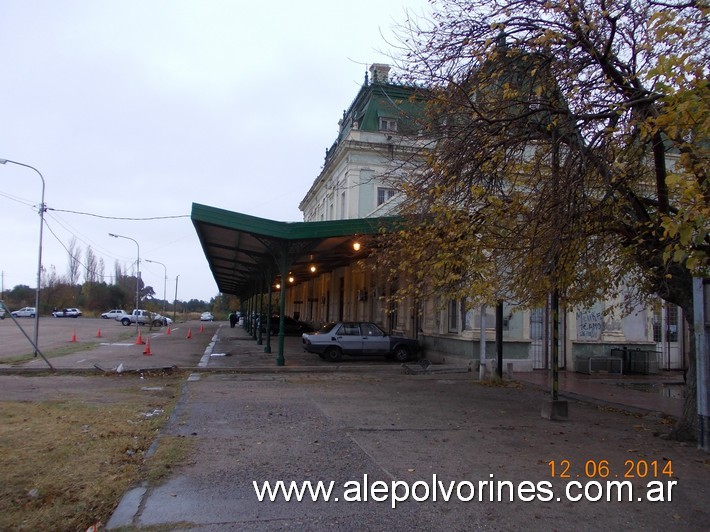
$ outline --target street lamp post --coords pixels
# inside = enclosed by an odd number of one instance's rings
[[[0,159],[0,164],[5,164],[9,163],[28,168],[33,170],[40,176],[42,183],[41,201],[39,206],[40,222],[38,258],[37,279],[37,284],[35,298],[35,316],[34,339],[34,355],[36,358],[38,351],[39,312],[40,312],[39,306],[41,281],[42,261],[42,250],[44,213],[46,209],[45,204],[45,181],[43,176],[39,170],[30,165],[15,161],[6,159]]]
[[[137,310],[140,308],[139,303],[140,299],[139,294],[140,266],[140,250],[138,242],[135,239],[121,235],[111,233],[107,233],[112,237],[117,238],[122,238],[127,239],[132,241],[136,244],[137,248],[136,275],[136,292],[135,309]],[[138,335],[139,329],[139,321],[136,315],[136,332]]]
[[[158,261],[153,260],[145,259],[146,262],[159,264],[160,265],[164,268],[164,290],[163,307],[162,311],[164,317],[166,314],[166,296],[167,278],[168,280],[167,274],[167,270],[166,266],[162,263]]]
[[[173,321],[177,320],[176,319],[177,301],[178,284],[178,280],[180,275],[179,274],[176,276],[175,291],[174,307],[173,316]]]

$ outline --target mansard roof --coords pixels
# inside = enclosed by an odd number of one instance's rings
[[[414,86],[390,82],[387,76],[388,66],[378,79],[377,72],[386,65],[372,65],[371,72],[373,73],[372,80],[366,75],[364,83],[348,109],[344,111],[342,119],[339,123],[340,127],[337,142],[346,136],[351,129],[357,129],[370,132],[376,132],[380,130],[380,117],[399,119],[401,128],[398,133],[414,133],[418,130],[416,123],[421,116],[424,102],[420,88]]]
[[[373,64],[370,69],[371,76],[366,76],[363,84],[351,104],[344,112],[338,123],[339,127],[338,135],[330,147],[326,151],[323,171],[316,178],[305,196],[306,198],[315,190],[342,146],[352,131],[357,130],[369,133],[382,133],[391,138],[398,135],[403,137],[417,135],[421,129],[420,120],[423,116],[427,92],[422,87],[391,82],[389,76],[389,65]],[[397,120],[397,131],[381,130],[380,118],[388,118]]]

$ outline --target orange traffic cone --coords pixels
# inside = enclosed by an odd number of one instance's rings
[[[187,337],[185,338],[190,339],[192,338],[191,328],[188,329]]]
[[[204,332],[204,328],[202,324],[200,326],[199,332],[202,333]]]
[[[136,340],[135,345],[142,345],[146,342],[143,342],[141,333],[139,330]]]
[[[102,337],[100,327],[97,332],[97,333],[96,337],[99,338],[101,338]]]
[[[143,354],[147,356],[151,356],[152,354],[150,348],[150,344],[149,339],[146,344],[146,348],[144,349]]]
[[[170,335],[171,333],[171,329],[169,325],[168,326],[166,330],[166,335]]]
[[[76,334],[76,330],[74,328],[73,334],[70,340],[70,342],[77,342]]]

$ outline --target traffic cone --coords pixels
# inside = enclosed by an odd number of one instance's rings
[[[99,338],[101,338],[102,337],[100,327],[97,332],[97,333],[96,337]]]
[[[151,356],[152,354],[150,348],[150,344],[149,340],[147,340],[146,347],[143,352],[143,354],[147,356]]]
[[[204,327],[201,323],[199,331],[201,333],[205,332],[204,331]]]
[[[135,345],[142,345],[146,342],[143,342],[141,333],[139,330],[136,340]]]
[[[171,329],[169,325],[168,326],[166,330],[166,335],[170,335],[171,333]]]
[[[73,343],[77,342],[76,334],[76,330],[74,328],[73,334],[70,340],[70,342],[74,342]]]
[[[191,328],[188,329],[187,337],[185,338],[190,339],[192,338]]]

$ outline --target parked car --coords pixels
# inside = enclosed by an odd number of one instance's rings
[[[120,321],[121,317],[127,313],[122,309],[112,309],[112,310],[105,312],[101,314],[101,318],[106,319],[114,319],[118,321]]]
[[[0,307],[0,320],[4,319],[6,313],[4,307]]]
[[[200,321],[213,321],[214,317],[213,316],[210,312],[203,312],[200,317]]]
[[[405,362],[419,353],[420,347],[417,340],[401,336],[389,335],[374,323],[366,322],[338,322],[326,324],[315,333],[302,335],[302,343],[305,350],[317,354],[323,358],[333,362],[340,361],[343,355],[357,356],[368,355],[383,355],[389,358],[393,358],[400,362]]]
[[[24,307],[16,311],[12,311],[11,313],[13,317],[30,317],[34,318],[36,314],[36,310],[35,307]]]
[[[65,308],[63,309],[57,309],[52,312],[52,316],[57,318],[64,317],[68,317],[77,318],[82,315],[81,311],[77,308]]]
[[[307,333],[315,332],[315,330],[310,324],[293,318],[289,316],[284,316],[284,330],[286,335],[293,335],[298,336]],[[276,335],[279,333],[280,323],[280,317],[276,315],[272,315],[270,319],[269,335]],[[260,320],[261,324],[260,327],[262,332],[267,332],[265,324],[262,322],[266,320]]]
[[[143,309],[134,309],[131,314],[125,314],[117,318],[123,326],[128,326],[132,324],[149,325],[156,327],[164,326],[173,323],[171,319],[160,315],[160,314],[151,312]]]

